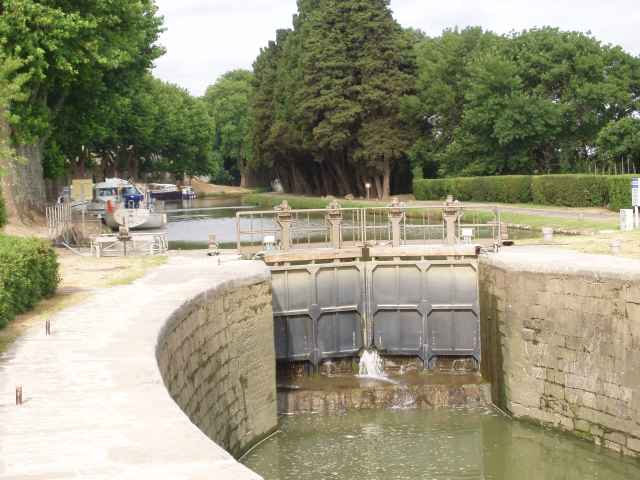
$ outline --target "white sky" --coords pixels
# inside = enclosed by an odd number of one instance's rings
[[[162,35],[160,43],[167,48],[167,54],[157,61],[155,75],[161,79],[175,83],[190,90],[192,94],[199,95],[222,74],[230,70],[240,68],[250,69],[261,48],[274,38],[276,29],[290,27],[292,15],[296,12],[296,0],[156,0],[165,21],[166,32]],[[537,26],[552,25],[568,30],[590,31],[603,42],[621,45],[632,54],[640,55],[640,2],[635,0],[390,0],[396,18],[403,26],[418,28],[430,35],[438,35],[443,29],[456,26],[478,25],[498,33],[503,33]]]

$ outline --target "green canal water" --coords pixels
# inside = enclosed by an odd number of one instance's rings
[[[587,480],[595,479],[610,480],[640,479],[640,463],[570,436],[507,419],[492,410],[406,411],[368,411],[350,412],[341,416],[302,415],[281,418],[280,432],[264,442],[242,459],[244,463],[267,480],[321,480],[328,479],[397,480]]]

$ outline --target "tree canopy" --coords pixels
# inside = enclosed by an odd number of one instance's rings
[[[252,157],[252,153],[250,137],[250,121],[249,108],[253,92],[253,73],[245,70],[236,70],[227,73],[207,89],[204,98],[214,127],[212,161],[217,166],[211,172],[217,182],[226,183],[240,184],[242,175],[246,175],[247,165]]]
[[[585,171],[597,157],[598,135],[608,124],[629,117],[639,110],[640,60],[617,47],[602,44],[591,36],[577,32],[564,32],[554,28],[536,29],[499,37],[476,27],[459,31],[445,31],[441,37],[426,39],[418,44],[418,94],[407,102],[407,113],[417,124],[422,123],[422,133],[413,146],[412,158],[428,176],[475,175]]]
[[[400,99],[414,90],[414,65],[409,38],[393,18],[387,0],[300,0],[292,30],[278,31],[276,40],[263,50],[254,65],[255,81],[255,94],[252,104],[254,166],[270,166],[289,191],[315,193],[363,194],[365,181],[374,182],[374,192],[388,197],[391,186],[391,175],[394,168],[405,156],[412,142],[410,131],[400,117]]]

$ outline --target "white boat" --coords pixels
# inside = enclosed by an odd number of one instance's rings
[[[155,212],[147,208],[125,208],[120,204],[113,207],[108,207],[104,215],[104,219],[107,226],[113,230],[117,230],[122,226],[126,226],[131,230],[153,230],[166,228],[167,222],[167,216],[165,213]]]
[[[122,204],[126,205],[132,208],[138,208],[143,204],[145,196],[136,186],[125,180],[117,178],[108,178],[103,182],[95,184],[93,191],[93,199],[83,202],[72,202],[72,208],[77,209],[86,208],[86,211],[99,215],[103,214],[106,210],[106,208],[109,203],[113,205]]]

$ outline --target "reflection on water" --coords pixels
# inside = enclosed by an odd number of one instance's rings
[[[306,415],[282,418],[281,432],[260,445],[243,459],[244,463],[267,480],[343,479],[384,480],[587,480],[624,480],[640,478],[640,462],[625,458],[581,440],[533,426],[509,420],[489,410],[403,411],[375,411],[348,412],[345,416]]]
[[[166,203],[165,207],[168,213],[168,235],[171,248],[206,248],[209,234],[215,234],[218,242],[230,246],[236,242],[236,212],[251,210],[251,206],[244,205],[241,196],[220,196],[173,203]],[[297,217],[295,228],[305,231],[294,238],[294,242],[328,242],[328,231],[323,213],[303,214]],[[407,218],[405,230],[406,237],[410,240],[443,239],[444,230],[438,218]],[[386,241],[390,240],[390,231],[387,224],[387,216],[378,212],[367,217],[367,237],[373,240]],[[243,242],[262,242],[263,234],[259,233],[261,229],[268,232],[276,227],[271,217],[267,216],[263,219],[243,220],[242,228],[247,231],[253,230],[257,233],[252,237],[247,235],[243,237]],[[344,219],[343,241],[352,241],[354,230],[350,230],[347,226],[357,224],[355,213],[347,212]],[[533,233],[514,230],[509,232],[511,238],[530,238]],[[478,236],[490,238],[494,233],[489,227],[475,231]],[[428,229],[414,227],[428,222],[434,225]],[[470,214],[468,221],[475,223],[480,220]],[[433,217],[435,212],[428,214]]]

